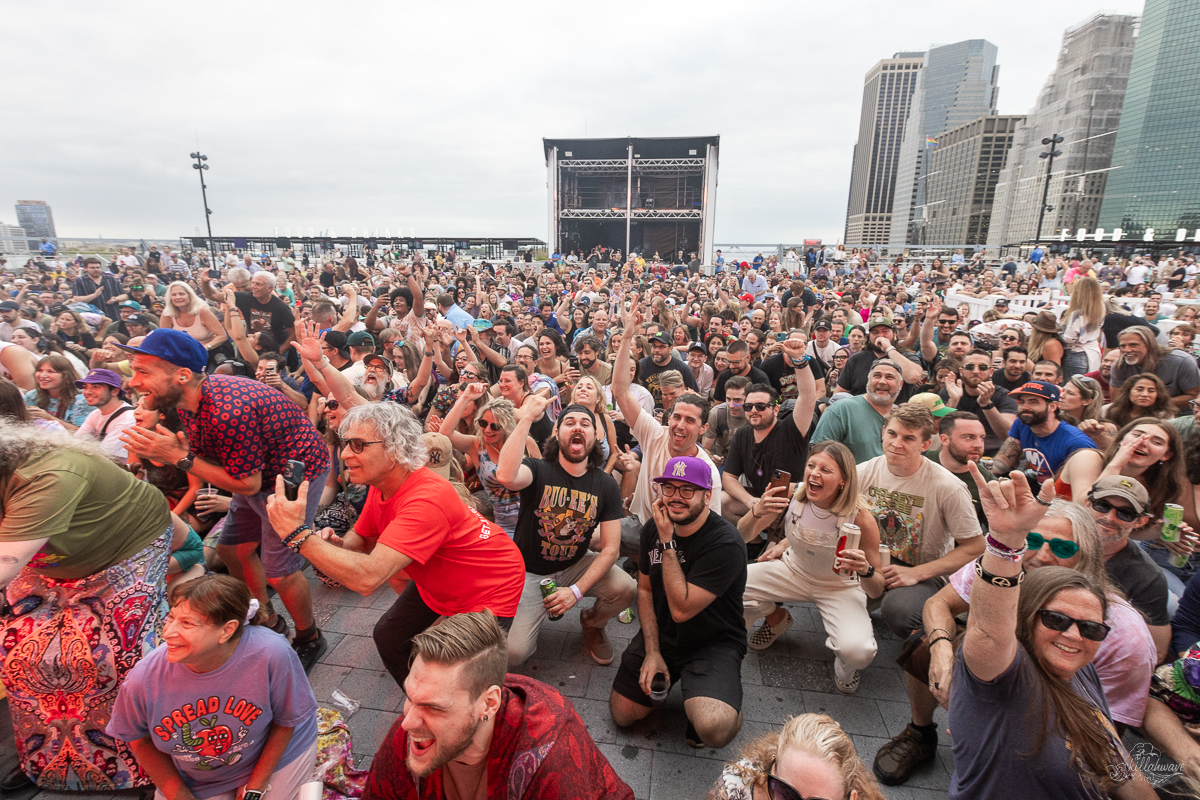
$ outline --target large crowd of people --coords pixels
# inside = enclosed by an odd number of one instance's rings
[[[327,585],[362,594],[394,593],[372,631],[381,660],[407,698],[365,781],[364,798],[536,798],[633,798],[571,705],[554,688],[517,673],[545,629],[577,606],[583,657],[616,667],[608,707],[620,728],[654,715],[678,683],[691,747],[725,748],[741,731],[746,652],[768,650],[794,624],[788,603],[814,603],[826,633],[832,686],[850,696],[877,655],[876,621],[897,636],[912,720],[866,764],[835,718],[801,713],[731,757],[709,796],[734,800],[877,797],[937,757],[936,708],[949,710],[955,798],[1156,796],[1121,737],[1137,733],[1182,765],[1172,792],[1200,788],[1200,516],[1200,367],[1196,339],[1199,267],[1190,256],[1066,257],[893,259],[843,246],[702,266],[694,254],[625,256],[609,248],[491,262],[450,252],[208,254],[157,247],[111,260],[45,254],[0,278],[0,651],[19,764],[0,788],[113,791],[153,785],[164,800],[294,798],[316,777],[318,706],[306,676],[329,647],[315,617],[308,569]],[[622,651],[609,636],[621,624],[633,633]]]

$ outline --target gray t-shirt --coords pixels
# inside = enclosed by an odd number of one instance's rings
[[[1058,731],[1055,715],[1051,707],[1044,744],[1035,751],[1044,705],[1050,702],[1043,698],[1034,667],[1023,646],[1018,646],[1013,663],[990,683],[974,677],[960,653],[955,662],[949,709],[949,729],[954,732],[952,748],[955,767],[948,795],[953,800],[1011,800],[1015,798],[1055,798],[1059,800],[1094,800],[1104,796],[1070,765],[1069,742]],[[1128,757],[1112,724],[1109,710],[1095,668],[1089,664],[1074,675],[1069,685],[1092,705],[1109,734],[1113,751],[1109,763],[1128,764]]]
[[[1172,398],[1186,391],[1200,386],[1200,370],[1194,357],[1182,351],[1172,350],[1160,358],[1157,368],[1153,371],[1166,385]],[[1141,365],[1127,365],[1120,359],[1111,369],[1110,385],[1114,393],[1129,378],[1144,371]]]

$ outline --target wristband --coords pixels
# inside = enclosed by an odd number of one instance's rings
[[[309,530],[288,546],[294,553],[299,554],[302,546],[315,532]]]
[[[1028,547],[1023,547],[1019,550],[1002,550],[995,547],[990,541],[986,545],[986,552],[998,558],[1015,563],[1019,562],[1027,551]]]
[[[989,533],[985,537],[986,544],[1004,553],[1010,553],[1017,552],[1017,550],[1006,545],[996,539]],[[1023,546],[1021,550],[1025,549]]]
[[[975,561],[975,572],[978,577],[988,583],[998,588],[1017,588],[1024,578],[1025,574],[1023,570],[1015,576],[1002,576],[993,574],[985,570],[982,565],[983,555]]]
[[[575,584],[573,584],[569,587],[574,595],[577,601],[581,600],[583,596],[581,592]]]
[[[290,546],[293,540],[302,532],[311,528],[305,523],[299,526],[290,533],[284,538],[283,543],[286,546]]]

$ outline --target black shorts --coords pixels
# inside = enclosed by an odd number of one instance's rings
[[[743,694],[740,671],[743,655],[734,647],[723,645],[713,645],[692,652],[685,656],[663,652],[663,659],[667,664],[671,685],[681,681],[685,701],[694,697],[706,697],[719,700],[740,711]],[[640,671],[645,658],[644,636],[639,632],[624,651],[612,689],[624,697],[642,706],[651,706],[651,700],[639,684]]]

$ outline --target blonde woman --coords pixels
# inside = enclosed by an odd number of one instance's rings
[[[1101,358],[1102,325],[1105,314],[1103,295],[1098,281],[1093,277],[1081,277],[1074,281],[1069,305],[1062,318],[1063,324],[1062,340],[1065,350],[1062,363],[1064,379],[1098,370]]]
[[[748,637],[750,649],[765,650],[792,625],[792,617],[781,602],[813,602],[821,613],[827,632],[826,646],[835,654],[833,673],[838,690],[849,695],[859,687],[860,671],[871,663],[878,649],[867,607],[867,597],[877,598],[883,595],[885,584],[881,569],[878,526],[859,490],[854,456],[844,444],[827,440],[811,447],[803,478],[789,502],[785,485],[766,490],[737,524],[745,540],[751,541],[784,513],[784,539],[767,549],[749,568],[743,602],[747,629],[765,615],[765,623]],[[862,537],[858,547],[838,550],[839,539],[846,524],[858,525]]]
[[[585,407],[593,411],[598,420],[603,420],[603,425],[598,426],[597,439],[602,451],[605,472],[611,475],[618,459],[618,450],[612,445],[617,441],[614,423],[608,415],[606,397],[599,381],[590,375],[582,375],[574,388],[571,402]]]
[[[519,492],[509,490],[494,478],[503,445],[516,426],[513,402],[503,398],[493,398],[480,407],[474,418],[475,435],[460,434],[456,429],[467,407],[486,395],[487,385],[483,383],[473,383],[467,385],[442,423],[440,433],[448,437],[455,449],[463,453],[469,464],[473,467],[493,506],[494,521],[512,538],[519,515]],[[526,453],[531,457],[540,458],[540,452],[533,438],[526,440]]]
[[[748,743],[737,762],[727,764],[708,796],[709,800],[787,800],[791,798],[845,798],[849,800],[883,800],[884,796],[871,772],[858,756],[852,741],[835,720],[826,715],[809,713],[790,718],[779,733],[768,733]]]
[[[230,340],[221,323],[206,303],[197,296],[190,286],[181,281],[174,281],[168,285],[165,307],[160,317],[160,327],[182,330],[204,345],[207,350],[211,351]]]

